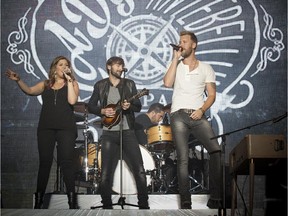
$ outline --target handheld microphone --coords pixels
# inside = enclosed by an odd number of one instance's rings
[[[171,43],[169,44],[174,48],[172,49],[178,51],[181,47],[177,45]]]
[[[66,75],[71,76],[71,70],[70,69],[66,69],[64,72]]]
[[[122,72],[124,72],[124,73],[128,71],[128,69],[127,68],[123,68]]]

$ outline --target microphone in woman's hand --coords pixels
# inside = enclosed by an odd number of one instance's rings
[[[72,70],[68,69],[64,71],[65,74],[71,77],[71,71]]]

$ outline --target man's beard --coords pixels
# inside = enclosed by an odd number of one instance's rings
[[[117,72],[113,71],[111,71],[111,74],[116,78],[121,79],[121,74],[123,73],[118,74]]]
[[[187,50],[183,50],[181,54],[182,57],[185,58],[189,57],[191,54],[193,50],[194,49],[190,48]]]

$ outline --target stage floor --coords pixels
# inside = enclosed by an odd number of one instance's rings
[[[219,215],[218,209],[209,209],[206,205],[209,195],[191,195],[192,201],[192,210],[179,209],[179,194],[157,194],[149,195],[150,210],[139,210],[138,207],[128,205],[130,204],[137,205],[137,195],[124,195],[121,197],[126,199],[124,205],[119,204],[120,195],[113,195],[113,201],[114,205],[112,210],[103,209],[101,208],[102,204],[100,195],[78,195],[78,204],[80,209],[74,210],[68,210],[67,196],[64,194],[46,194],[44,204],[45,209],[31,209],[20,209],[1,209],[1,216],[51,216],[49,215],[57,216],[105,216],[112,216],[116,215],[131,216],[137,215],[138,216],[200,216],[217,216],[224,215],[222,211]],[[253,209],[253,216],[264,216],[264,209]],[[244,209],[236,209],[235,215],[244,215]],[[226,209],[226,214],[227,216],[231,215],[231,209]],[[92,210],[91,207],[100,207]]]
[[[129,209],[131,210],[121,209],[106,210],[98,209],[91,210],[85,209],[72,210],[66,209],[42,209],[38,210],[28,209],[1,209],[1,215],[4,216],[63,216],[96,216],[94,215],[101,216],[138,216],[219,216],[222,214],[218,214],[218,210],[210,209],[195,209],[190,210],[182,209],[175,210],[167,209],[163,210],[157,209],[143,210]],[[263,216],[265,211],[257,209],[253,211],[253,216]],[[229,216],[231,215],[230,209],[226,210],[226,215]],[[245,215],[242,210],[240,215]],[[236,212],[236,215],[239,215],[239,213]]]
[[[179,209],[180,203],[180,199],[178,194],[155,194],[151,195],[150,193],[149,198],[149,203],[150,209]],[[68,209],[67,197],[65,194],[61,195],[55,194],[45,194],[44,207],[48,209]],[[80,209],[89,209],[93,206],[99,207],[102,206],[101,199],[100,195],[81,195],[81,194],[77,196],[78,200],[78,204]],[[204,195],[191,195],[192,203],[192,209],[208,209],[206,204],[210,195]],[[138,200],[136,195],[123,195],[122,197],[127,205],[124,206],[124,209],[138,209],[138,207],[131,206],[128,204],[137,205]],[[112,200],[113,204],[119,204],[120,195],[112,195]],[[122,205],[114,205],[114,209],[122,209]]]

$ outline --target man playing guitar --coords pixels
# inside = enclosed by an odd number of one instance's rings
[[[136,98],[137,90],[134,81],[122,78],[122,74],[126,69],[124,67],[124,61],[122,58],[114,56],[109,59],[106,63],[106,69],[110,77],[99,81],[95,84],[93,93],[88,104],[88,111],[102,118],[103,128],[103,132],[100,138],[101,148],[102,167],[101,168],[101,179],[99,187],[103,205],[103,208],[109,209],[113,208],[112,200],[111,198],[112,194],[113,176],[118,162],[121,149],[121,140],[122,142],[123,158],[127,164],[134,176],[138,193],[138,204],[140,209],[149,209],[148,200],[148,195],[145,170],[144,171],[143,162],[139,146],[134,130],[135,117],[134,112],[140,112],[142,106],[138,96]],[[122,118],[122,122],[117,120],[119,114]]]

